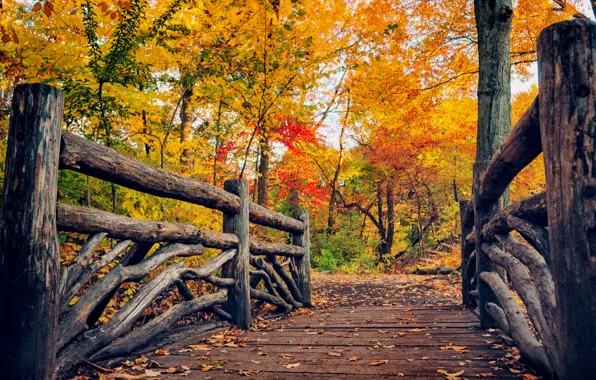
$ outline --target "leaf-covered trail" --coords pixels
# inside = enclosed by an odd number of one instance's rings
[[[148,362],[155,361],[153,367],[145,370],[149,374],[161,379],[175,379],[183,375],[191,379],[225,379],[243,376],[255,376],[261,379],[312,378],[323,379],[350,379],[407,377],[456,379],[484,377],[505,378],[536,378],[528,374],[523,375],[515,351],[507,353],[495,334],[480,330],[477,317],[458,305],[458,279],[439,276],[386,275],[374,276],[318,275],[313,278],[315,309],[309,310],[303,309],[291,316],[271,321],[259,320],[251,332],[223,331],[190,345],[186,343],[148,357]]]

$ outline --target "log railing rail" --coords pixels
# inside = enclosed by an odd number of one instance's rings
[[[310,252],[308,211],[296,208],[292,217],[273,211],[249,201],[247,180],[228,180],[221,188],[148,165],[61,129],[63,104],[63,94],[53,87],[40,84],[26,84],[15,88],[8,140],[0,249],[0,351],[0,371],[9,378],[51,379],[56,369],[63,375],[85,360],[96,361],[125,356],[141,348],[169,329],[181,318],[199,312],[209,312],[244,329],[250,328],[253,311],[266,302],[283,312],[311,305],[310,286]],[[223,212],[223,232],[206,231],[189,224],[140,220],[104,211],[56,202],[58,170],[71,170],[149,194],[187,202]],[[146,308],[169,287],[176,287],[183,300],[152,320],[132,330]],[[60,267],[58,235],[61,231],[90,235],[69,265]],[[140,289],[107,322],[97,325],[98,320],[123,283],[142,282]],[[290,233],[288,244],[260,241],[249,237],[250,222]],[[200,268],[186,267],[180,258],[202,255],[204,248],[221,249],[220,253]],[[213,293],[196,296],[186,282],[202,280],[219,289]],[[118,243],[101,256],[96,252],[106,238]],[[97,276],[100,269],[111,268],[101,276]]]
[[[596,371],[596,186],[595,126],[596,108],[596,24],[587,20],[574,20],[555,24],[543,30],[538,40],[539,94],[493,157],[476,185],[473,200],[461,202],[462,254],[462,302],[470,306],[479,306],[482,327],[497,326],[515,341],[526,360],[545,376],[563,379],[591,378]],[[499,210],[499,199],[519,172],[536,158],[543,152],[547,186],[544,192],[510,205]],[[532,325],[532,330],[509,288],[507,281],[523,302]],[[506,269],[507,277],[495,269],[500,267]]]

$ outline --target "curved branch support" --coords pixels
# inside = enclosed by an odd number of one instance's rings
[[[519,260],[528,267],[536,288],[540,300],[541,306],[543,312],[547,323],[551,331],[555,331],[556,305],[556,300],[554,282],[551,272],[544,258],[534,250],[521,243],[509,235],[496,235],[497,240],[502,244],[504,250]]]
[[[275,295],[276,293],[275,288],[268,274],[263,270],[254,270],[256,271],[251,270],[249,273],[256,280],[254,281],[255,285],[253,287],[253,281],[251,281],[251,287],[256,288],[256,287],[261,280],[264,282],[264,285],[267,290],[270,294]]]
[[[287,303],[280,297],[278,297],[269,293],[251,288],[250,293],[252,298],[264,301],[274,305],[281,309],[286,313],[292,310],[292,305]]]
[[[548,232],[545,228],[529,221],[521,219],[513,215],[509,215],[507,218],[507,223],[510,228],[516,231],[536,249],[544,259],[549,266],[550,264],[550,250]]]
[[[532,333],[524,317],[523,312],[515,300],[507,287],[497,273],[493,272],[481,272],[480,279],[486,283],[492,290],[497,298],[507,319],[510,332],[512,337],[516,342],[524,358],[535,368],[542,374],[553,374],[552,367],[549,362],[543,345],[538,342]]]
[[[289,273],[285,270],[281,264],[280,264],[274,259],[272,264],[274,269],[280,277],[284,282],[295,300],[302,303],[302,296],[294,280]]]
[[[499,266],[506,268],[511,278],[512,285],[526,306],[530,318],[541,338],[549,347],[553,341],[554,337],[550,328],[545,319],[536,288],[526,269],[520,261],[504,252],[495,245],[484,243],[482,247],[488,256]]]
[[[77,282],[85,269],[88,265],[93,255],[107,235],[108,234],[103,232],[101,233],[97,233],[89,237],[80,250],[77,256],[67,266],[62,269],[60,285],[61,303],[64,294]]]
[[[80,274],[78,278],[74,283],[70,284],[68,288],[64,289],[61,296],[60,305],[61,312],[64,312],[68,307],[70,301],[79,291],[99,270],[107,265],[111,262],[123,252],[124,252],[131,242],[131,240],[126,240],[119,243],[110,251],[106,254],[85,267]]]
[[[494,303],[486,303],[486,309],[488,313],[497,323],[504,334],[510,336],[509,324],[506,317],[505,313],[501,307]]]
[[[286,303],[291,304],[294,308],[298,309],[303,307],[303,304],[295,300],[290,292],[287,288],[284,282],[277,273],[271,264],[260,258],[251,257],[251,264],[256,267],[263,270],[267,273],[271,280],[275,285],[276,290],[280,296]]]
[[[59,322],[58,331],[57,349],[59,350],[73,338],[83,331],[89,328],[87,321],[90,315],[95,309],[97,305],[103,302],[106,294],[110,294],[124,282],[135,281],[139,281],[169,259],[176,257],[183,257],[199,255],[203,252],[203,247],[199,245],[169,244],[138,264],[130,266],[123,266],[119,264],[106,275],[100,279],[79,298],[79,300],[62,315]]]
[[[110,344],[91,356],[89,360],[94,361],[104,360],[116,357],[129,355],[152,340],[158,335],[168,330],[178,320],[183,317],[197,312],[204,309],[213,307],[216,305],[224,303],[227,299],[227,289],[223,289],[213,294],[206,295],[183,302],[174,306],[144,325],[135,330],[129,334],[115,340]]]
[[[230,321],[232,320],[232,316],[228,313],[219,307],[215,306],[213,306],[206,309],[205,312],[210,312],[226,321]]]
[[[212,274],[236,254],[236,250],[230,250],[220,254],[202,267],[197,269],[184,268],[184,263],[180,262],[169,266],[139,290],[130,301],[123,306],[107,323],[95,329],[83,333],[80,338],[67,345],[58,353],[57,362],[57,370],[62,373],[79,364],[83,359],[87,358],[95,352],[128,332],[142,313],[151,303],[158,296],[170,286],[190,272],[194,279],[205,279],[212,278]],[[166,312],[165,314],[168,319],[174,317]],[[154,255],[146,260],[150,260]]]

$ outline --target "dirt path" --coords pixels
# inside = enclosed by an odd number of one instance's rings
[[[367,276],[315,275],[313,279],[315,308],[311,310],[302,309],[291,316],[272,321],[259,320],[251,331],[222,331],[210,337],[172,347],[132,363],[144,376],[162,379],[176,379],[182,376],[191,379],[223,379],[254,376],[260,379],[287,379],[302,378],[325,379],[379,379],[401,377],[465,379],[489,377],[503,379],[524,377],[529,380],[537,378],[523,372],[515,352],[506,352],[498,337],[492,333],[480,330],[477,317],[457,304],[459,294],[458,279],[445,277],[400,275]]]

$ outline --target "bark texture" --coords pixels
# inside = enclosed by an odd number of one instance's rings
[[[540,119],[547,185],[548,220],[552,267],[555,284],[557,304],[558,348],[561,366],[556,372],[561,379],[578,379],[591,377],[596,371],[596,326],[593,319],[596,314],[596,211],[596,143],[595,139],[596,101],[596,24],[591,21],[578,19],[555,24],[545,29],[538,39],[540,94]]]
[[[55,88],[40,83],[16,86],[13,96],[7,149],[2,210],[3,226],[1,230],[0,249],[0,375],[9,379],[52,379],[54,372],[56,328],[59,298],[59,250],[56,227],[56,205],[60,135],[64,100],[61,92]]]
[[[498,201],[488,202],[483,202],[481,195],[481,179],[492,157],[504,141],[511,128],[510,42],[511,22],[513,15],[511,0],[496,0],[492,1],[474,0],[474,7],[478,41],[479,63],[478,102],[478,118],[476,160],[474,166],[474,223],[477,236],[475,249],[477,260],[477,273],[494,270],[490,260],[483,251],[480,236],[483,227],[498,210],[500,205]],[[489,287],[484,282],[479,282],[478,286],[480,303],[479,308],[482,328],[494,327],[495,323],[491,316],[486,312],[486,303],[497,302]],[[507,203],[508,193],[505,191],[503,203]]]
[[[294,217],[304,223],[305,227],[304,231],[301,233],[296,233],[292,234],[292,241],[295,246],[301,247],[304,251],[304,255],[300,257],[296,257],[293,262],[296,265],[290,264],[290,268],[293,269],[293,276],[295,280],[302,297],[302,301],[304,305],[309,307],[312,306],[311,293],[311,276],[310,272],[311,268],[310,261],[310,231],[309,214],[308,210],[294,209]]]
[[[232,322],[241,329],[248,329],[251,324],[250,283],[249,280],[249,262],[250,258],[249,245],[249,199],[248,182],[245,180],[229,180],[224,183],[224,189],[238,196],[240,200],[240,208],[238,214],[232,215],[224,214],[224,232],[235,234],[238,240],[237,249],[239,253],[222,268],[222,276],[235,279],[235,285],[231,290],[228,299],[223,309],[232,316]]]

